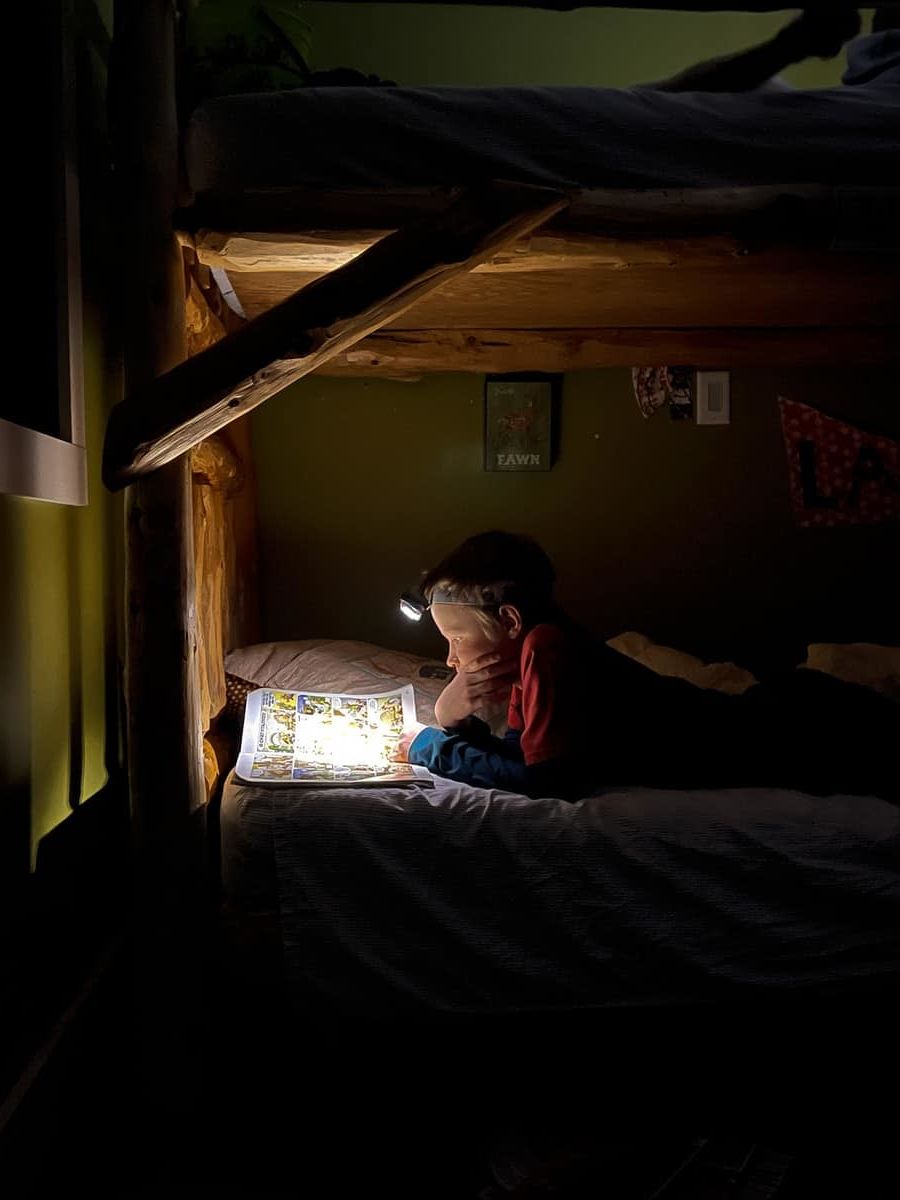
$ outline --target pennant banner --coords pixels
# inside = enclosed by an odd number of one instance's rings
[[[867,433],[805,405],[778,397],[789,468],[789,482],[792,506],[796,522],[806,527],[900,522],[900,442],[887,437]]]

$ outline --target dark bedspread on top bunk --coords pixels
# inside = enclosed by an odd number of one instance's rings
[[[533,800],[438,780],[434,788],[327,790],[244,786],[232,778],[226,787],[222,812],[224,878],[227,896],[237,911],[277,910],[291,992],[299,1003],[322,1001],[357,1014],[570,1012],[762,999],[801,995],[842,996],[900,981],[900,808],[867,796],[812,797],[793,791],[752,789],[682,792],[643,789],[612,792],[571,805],[555,800]]]
[[[554,187],[719,187],[772,184],[875,185],[887,183],[900,156],[900,30],[859,38],[849,47],[844,86],[812,91],[775,90],[736,94],[668,93],[651,90],[568,87],[434,88],[318,88],[217,98],[197,108],[189,123],[184,144],[189,183],[197,193],[280,187],[411,187],[457,185],[498,178]]]

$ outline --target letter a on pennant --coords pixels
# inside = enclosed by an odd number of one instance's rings
[[[796,523],[806,527],[900,522],[900,441],[866,432],[806,405],[780,397],[779,404],[788,463],[790,496]]]

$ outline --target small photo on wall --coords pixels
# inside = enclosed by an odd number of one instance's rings
[[[559,381],[558,375],[538,378],[487,377],[485,387],[485,471],[547,471],[552,467]]]

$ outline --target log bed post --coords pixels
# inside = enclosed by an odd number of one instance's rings
[[[134,839],[134,998],[140,1083],[151,1110],[170,1116],[196,1110],[199,1094],[198,1038],[190,1032],[201,1008],[198,946],[203,844],[200,816],[205,799],[196,652],[190,456],[181,456],[133,485],[126,498],[126,743]],[[171,227],[178,186],[178,139],[175,90],[175,13],[172,0],[116,0],[110,84],[110,113],[114,142],[117,212],[135,247],[119,282],[126,306],[123,322],[126,388],[143,385],[184,358],[184,286],[181,254]]]

